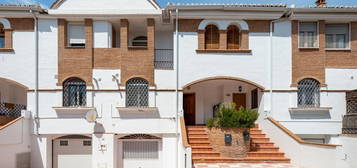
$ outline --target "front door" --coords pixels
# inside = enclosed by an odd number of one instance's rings
[[[183,106],[184,112],[185,124],[188,125],[195,125],[195,94],[184,94],[183,97]]]
[[[242,107],[246,108],[246,94],[244,93],[234,93],[233,96],[233,101],[236,105],[236,109],[238,110]]]

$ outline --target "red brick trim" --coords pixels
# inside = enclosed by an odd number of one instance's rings
[[[252,53],[252,50],[242,49],[197,49],[196,52],[199,53]]]

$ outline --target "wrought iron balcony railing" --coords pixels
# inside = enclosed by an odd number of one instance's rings
[[[26,105],[17,104],[7,103],[0,103],[0,115],[7,116],[16,117],[20,117],[21,115],[21,110],[26,110]]]

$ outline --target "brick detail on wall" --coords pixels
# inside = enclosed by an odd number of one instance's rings
[[[154,79],[154,66],[155,32],[155,23],[154,19],[147,19],[147,33],[148,43],[147,47],[135,47],[125,48],[125,46],[128,46],[128,33],[129,23],[123,19],[121,22],[121,45],[122,49],[121,56],[121,85],[125,85],[126,81],[134,77],[141,77],[147,80],[150,86],[155,86]]]
[[[246,20],[247,24],[248,22],[249,28],[249,32],[263,32],[267,33],[270,32],[270,22],[272,21],[268,20]]]
[[[249,31],[245,30],[241,30],[240,35],[241,36],[240,40],[241,38],[240,43],[240,49],[244,50],[248,50],[249,48]]]
[[[5,43],[5,49],[12,49],[13,47],[13,40],[12,36],[13,30],[12,28],[10,29],[4,29]]]
[[[227,49],[227,30],[221,30],[219,31],[220,35],[220,40],[219,45],[220,47],[218,48],[224,50]],[[200,41],[199,43],[201,43]]]
[[[11,28],[15,30],[16,31],[33,31],[34,29],[34,19],[30,18],[7,18],[9,21],[11,25]]]
[[[86,41],[85,48],[80,48],[68,47],[67,42],[67,22],[63,19],[58,19],[58,38],[59,36],[58,44],[59,48],[58,49],[58,81],[57,85],[61,86],[65,80],[71,77],[76,77],[80,78],[86,82],[90,87],[92,84],[92,79],[93,57],[93,23],[91,19],[85,19],[85,27]]]
[[[351,25],[352,30],[351,31],[351,50],[325,50],[325,21],[321,20],[319,22],[319,35],[318,33],[319,46],[318,48],[310,49],[299,48],[298,43],[298,27],[299,21],[295,20],[292,23],[292,81],[291,86],[296,86],[299,81],[305,78],[313,78],[319,81],[322,86],[326,86],[325,71],[326,68],[357,68],[357,29],[357,22],[352,22]]]
[[[203,50],[205,49],[205,30],[198,30],[198,49]]]

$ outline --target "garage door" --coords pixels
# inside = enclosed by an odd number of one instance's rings
[[[123,144],[123,162],[124,168],[160,168],[159,153],[159,142],[157,141],[124,141]]]
[[[56,139],[53,143],[53,157],[54,168],[91,168],[92,166],[92,153],[91,140],[89,139]]]

